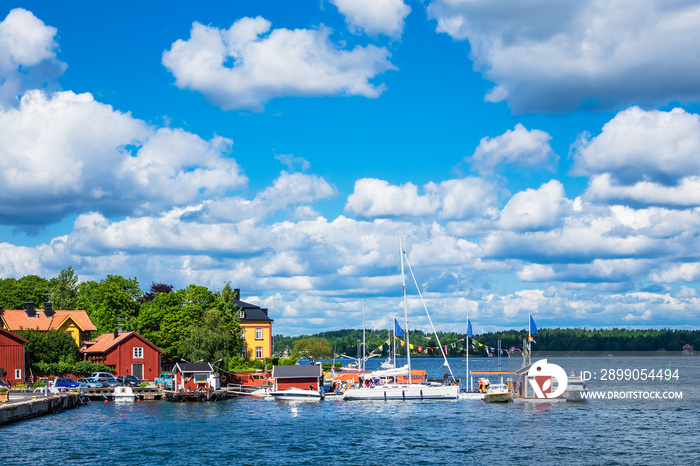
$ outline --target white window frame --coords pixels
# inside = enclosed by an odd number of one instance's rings
[[[247,347],[245,346],[244,345],[242,353],[242,356],[245,360],[247,357]]]
[[[133,347],[133,351],[132,353],[133,355],[133,359],[144,359],[144,354],[143,347]]]
[[[255,339],[258,340],[262,340],[263,338],[263,328],[256,328],[255,331]]]
[[[240,310],[239,313],[239,319],[244,319],[245,317],[245,312],[244,310]]]
[[[261,346],[259,346],[255,348],[256,354],[256,359],[263,359],[263,347]]]
[[[22,369],[15,369],[15,380],[22,380]]]

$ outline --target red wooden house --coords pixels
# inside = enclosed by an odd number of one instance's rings
[[[28,341],[13,333],[0,328],[0,378],[12,386],[14,386],[19,383],[23,383],[25,379],[25,359],[24,346]]]
[[[175,378],[175,391],[193,391],[215,389],[219,389],[219,383],[218,376],[210,363],[184,363],[180,362],[175,364],[173,371]]]
[[[321,366],[315,364],[313,365],[273,366],[272,376],[275,381],[277,391],[282,391],[293,387],[305,390],[321,391],[323,383],[323,374]]]
[[[162,350],[135,332],[120,333],[116,330],[115,333],[103,334],[93,341],[86,341],[81,351],[85,360],[89,360],[95,363],[101,363],[114,367],[117,375],[133,375],[140,379],[153,380],[161,373],[161,358]]]

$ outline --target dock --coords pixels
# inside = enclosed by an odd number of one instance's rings
[[[173,402],[195,401],[200,402],[225,400],[231,397],[237,396],[237,394],[225,389],[222,389],[210,391],[180,391],[166,390],[162,389],[162,399]]]
[[[104,400],[110,400],[113,398],[114,388],[112,387],[98,388],[84,388],[79,389],[81,393],[88,396],[91,401]],[[143,401],[158,400],[163,398],[163,392],[161,389],[153,387],[131,387],[138,399]]]
[[[82,405],[84,402],[79,393],[71,393],[51,394],[45,395],[26,392],[15,392],[10,392],[8,401],[0,404],[0,426],[17,422],[28,419],[61,412],[67,409],[72,409]]]

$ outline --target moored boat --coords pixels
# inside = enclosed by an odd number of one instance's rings
[[[488,403],[504,402],[508,402],[510,398],[510,392],[508,389],[506,384],[502,383],[498,383],[496,384],[492,384],[489,386],[484,394],[483,400]]]
[[[416,384],[385,384],[367,388],[350,389],[345,392],[343,398],[345,400],[419,400],[444,399],[457,399],[459,392],[459,385],[438,385]]]
[[[406,289],[404,269],[404,259],[406,255],[403,249],[400,234],[399,243],[401,267],[402,291],[405,326],[405,331],[400,329],[396,320],[394,336],[400,337],[405,335],[405,342],[407,363],[406,367],[381,371],[376,371],[372,373],[369,380],[365,375],[365,383],[358,388],[350,388],[344,392],[343,400],[419,400],[442,399],[458,399],[459,387],[458,383],[441,385],[424,383],[416,384],[413,380],[413,371],[411,370],[410,345],[408,326],[408,315],[406,297]],[[402,376],[408,379],[406,383],[390,382],[392,376],[395,381]],[[446,357],[443,351],[444,362],[450,373],[452,372]],[[437,333],[433,326],[433,331],[442,350]],[[432,327],[432,321],[425,305],[425,309]],[[379,383],[373,383],[378,375]],[[406,256],[407,263],[410,271],[410,264]],[[416,287],[417,283],[411,271]],[[385,376],[383,381],[381,375]],[[418,291],[422,302],[422,297]]]
[[[319,401],[323,399],[323,395],[316,391],[299,389],[301,388],[291,387],[282,391],[272,391],[267,394],[276,400],[285,401]]]
[[[114,402],[120,403],[123,402],[134,402],[137,398],[130,386],[118,386],[114,387],[113,398]]]

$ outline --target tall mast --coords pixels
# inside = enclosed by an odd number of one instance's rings
[[[410,346],[408,326],[407,310],[406,291],[404,268],[403,257],[404,257],[404,253],[402,245],[402,236],[399,235],[400,258],[401,260],[401,268],[402,288],[403,302],[405,321],[405,333],[406,347],[408,367],[408,383],[411,384],[412,380],[411,364],[410,355]]]
[[[527,349],[528,361],[528,365],[531,364],[531,321],[532,321],[531,317],[531,313],[529,313],[528,324],[528,332]]]
[[[361,368],[363,372],[365,369],[366,361],[365,357],[366,353],[365,348],[366,348],[365,333],[366,324],[365,313],[365,308],[366,300],[367,299],[363,300],[363,328],[362,357],[362,361]]]
[[[416,279],[414,274],[409,260],[406,254],[404,254],[405,259],[417,290],[418,294],[427,316],[431,326],[432,330],[442,354],[444,359],[444,365],[448,367],[449,372],[454,381],[455,378],[448,360],[445,350],[441,344],[440,340],[429,313]]]
[[[392,325],[392,330],[393,340],[392,338],[393,346],[393,363],[395,369],[396,367],[396,340],[395,323],[396,321],[395,316],[392,316],[395,321]]]
[[[469,366],[469,323],[470,325],[469,318],[469,313],[468,315],[467,323],[466,348],[466,371],[465,388],[465,392],[467,392],[471,391],[470,383]]]

